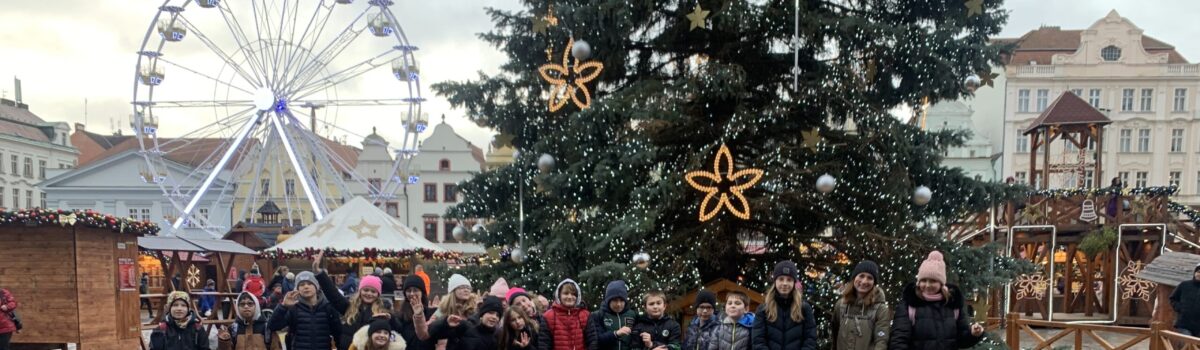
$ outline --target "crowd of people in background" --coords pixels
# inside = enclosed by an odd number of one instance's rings
[[[285,267],[278,268],[268,285],[255,269],[246,274],[235,303],[234,323],[215,330],[215,346],[221,350],[287,349],[292,350],[469,350],[597,350],[622,349],[673,350],[749,350],[816,349],[818,342],[817,319],[798,279],[801,268],[789,260],[776,263],[758,309],[750,311],[751,299],[745,292],[727,291],[721,301],[712,291],[700,290],[690,305],[695,316],[684,326],[667,313],[668,296],[661,291],[643,291],[636,299],[631,296],[627,283],[618,279],[608,282],[598,308],[589,311],[582,287],[570,278],[563,279],[549,296],[554,302],[539,306],[539,297],[500,278],[486,290],[476,289],[466,277],[455,273],[446,280],[447,294],[439,300],[430,300],[429,276],[418,266],[396,286],[396,278],[389,269],[377,269],[374,274],[362,276],[348,275],[341,285],[323,268],[321,254],[316,255],[311,269],[294,275]],[[965,298],[959,287],[947,283],[945,263],[941,253],[934,251],[921,264],[913,282],[907,284],[893,307],[878,284],[880,267],[872,261],[859,262],[848,279],[832,312],[831,342],[838,350],[927,349],[958,349],[971,347],[982,339],[984,328],[971,322]],[[167,298],[164,321],[153,331],[150,341],[151,350],[211,349],[210,338],[201,325],[202,312],[194,309],[186,292],[172,292]],[[0,334],[6,325],[0,317]],[[263,309],[273,309],[269,316]]]

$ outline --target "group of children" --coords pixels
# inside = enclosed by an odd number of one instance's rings
[[[237,297],[237,319],[232,326],[220,328],[217,349],[242,350],[272,349],[305,350],[396,350],[403,349],[426,350],[566,350],[641,349],[654,350],[817,349],[817,325],[813,310],[796,283],[799,271],[795,263],[786,260],[775,265],[772,280],[757,311],[748,310],[751,300],[744,292],[727,292],[721,309],[715,294],[701,290],[693,305],[696,315],[683,333],[681,325],[666,313],[667,296],[658,290],[642,293],[641,313],[635,312],[626,282],[618,280],[608,282],[600,307],[592,313],[584,307],[581,287],[571,279],[562,280],[553,293],[554,302],[544,312],[535,305],[535,298],[521,288],[493,287],[490,295],[476,295],[468,279],[455,273],[447,282],[449,293],[433,311],[428,305],[427,282],[416,276],[407,276],[398,292],[405,295],[396,312],[389,301],[381,297],[382,284],[378,276],[363,276],[354,295],[342,296],[330,276],[320,268],[320,254],[313,263],[315,272],[301,272],[296,278],[296,290],[288,292],[269,319],[262,316],[257,296],[245,291]],[[890,310],[883,291],[875,286],[879,267],[868,260],[858,264],[832,314],[836,349],[954,349],[971,347],[981,339],[984,328],[977,324],[969,324],[961,291],[946,282],[945,264],[936,250],[921,264],[916,282],[907,285],[897,306]],[[151,336],[151,350],[209,349],[207,338],[185,293],[175,291],[167,299],[169,317]],[[273,333],[288,329],[283,345]]]

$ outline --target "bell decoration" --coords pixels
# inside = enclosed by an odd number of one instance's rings
[[[1095,221],[1098,217],[1095,208],[1094,201],[1090,199],[1082,201],[1081,212],[1079,219],[1081,221],[1088,222]]]

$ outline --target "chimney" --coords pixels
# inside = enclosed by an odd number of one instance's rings
[[[21,84],[20,80],[16,77],[14,75],[15,95],[15,102],[18,104],[22,104],[22,97]]]
[[[74,126],[76,132],[86,132],[85,125],[86,124],[80,123],[75,123]]]

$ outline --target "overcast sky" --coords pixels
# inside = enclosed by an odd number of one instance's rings
[[[9,99],[13,98],[12,76],[22,79],[24,101],[44,120],[74,123],[84,121],[84,98],[88,100],[88,123],[90,131],[111,132],[110,120],[117,120],[119,127],[125,124],[131,111],[129,101],[133,99],[132,83],[137,51],[160,2],[145,0],[98,0],[6,1],[0,14],[0,87]],[[392,8],[412,44],[421,47],[417,54],[425,86],[441,81],[472,79],[480,71],[493,73],[504,59],[500,52],[478,40],[475,35],[492,27],[483,7],[518,8],[517,0],[469,0],[435,1],[397,0]],[[1200,60],[1200,26],[1195,22],[1200,10],[1200,1],[1188,0],[1008,0],[1005,7],[1011,14],[1002,37],[1014,37],[1043,25],[1060,26],[1065,29],[1084,29],[1114,9],[1144,30],[1146,34],[1173,45],[1191,63]],[[447,122],[473,143],[485,148],[492,132],[477,127],[465,119],[462,111],[450,109],[446,101],[431,94],[423,109],[438,123],[437,117],[445,113]],[[372,126],[387,127],[386,121],[372,120],[366,121],[345,117],[338,122],[361,135],[369,133]],[[189,85],[185,72],[171,68],[164,84]],[[177,59],[202,54],[202,50],[177,52]],[[201,16],[201,9],[191,6],[187,16]],[[362,91],[351,86],[343,94],[350,96]],[[200,48],[192,36],[183,42]],[[377,78],[366,84],[386,84]],[[211,96],[212,84],[207,84],[207,96]],[[350,143],[357,145],[359,141],[350,136]],[[353,6],[366,6],[357,0]],[[392,139],[394,134],[381,132]]]

